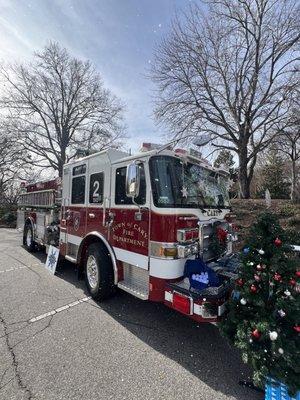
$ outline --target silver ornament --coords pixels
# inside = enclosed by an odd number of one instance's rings
[[[284,350],[281,348],[279,348],[278,351],[280,354],[284,354]]]
[[[286,312],[285,314],[284,310],[280,309],[278,312],[278,313],[280,316],[281,317],[285,317],[286,316]]]
[[[264,255],[265,253],[266,252],[262,249],[259,249],[258,252],[260,255]]]
[[[244,298],[243,297],[240,301],[240,302],[242,305],[246,305],[247,303],[246,299]]]
[[[278,336],[278,333],[275,331],[271,331],[273,332],[269,332],[269,336],[271,341],[273,341],[277,340]]]

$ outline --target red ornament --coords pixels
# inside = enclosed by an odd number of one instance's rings
[[[300,278],[300,271],[296,271],[296,275],[295,273],[296,277]]]
[[[298,333],[300,333],[300,326],[294,326],[293,329]]]
[[[274,278],[275,281],[280,282],[282,281],[282,277],[279,273],[275,273]]]
[[[241,287],[244,285],[244,282],[242,278],[240,278],[236,280],[236,284]]]
[[[289,283],[291,286],[295,286],[296,284],[296,280],[294,279],[290,279]]]
[[[259,282],[261,280],[261,276],[257,274],[255,274],[254,277],[255,281]]]
[[[250,286],[250,290],[252,293],[256,293],[258,291],[257,287],[253,284]]]
[[[256,267],[256,268],[258,271],[262,270],[262,265],[258,264]]]
[[[253,338],[258,339],[261,337],[261,333],[256,329],[252,331],[251,335]]]
[[[228,233],[227,232],[227,231],[220,227],[217,230],[217,237],[219,241],[219,242],[224,243],[226,242]]]
[[[282,245],[282,241],[277,237],[274,242],[274,243],[276,247],[280,247]]]

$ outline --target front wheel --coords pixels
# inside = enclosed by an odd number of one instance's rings
[[[100,243],[92,243],[88,248],[85,260],[85,279],[88,290],[93,298],[100,301],[105,299],[113,295],[115,291],[113,266],[107,251],[102,247]]]
[[[24,228],[23,241],[23,243],[26,249],[30,252],[34,252],[36,247],[35,245],[33,231],[31,224],[26,224]]]

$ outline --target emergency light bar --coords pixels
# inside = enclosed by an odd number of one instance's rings
[[[145,152],[153,150],[157,150],[161,148],[162,146],[161,144],[149,143],[144,143],[146,142],[142,143],[141,149],[140,150],[141,152]]]

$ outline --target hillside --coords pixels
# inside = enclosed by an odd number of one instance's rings
[[[249,229],[255,220],[258,214],[267,210],[265,200],[257,199],[249,199],[247,200],[235,199],[231,201],[233,213],[236,215],[235,222],[239,230],[238,234],[241,241],[247,236]],[[293,204],[288,200],[272,200],[272,205],[270,209],[273,212],[278,216],[281,226],[290,233],[294,244],[300,244],[300,204]]]

